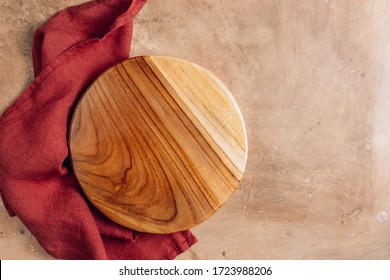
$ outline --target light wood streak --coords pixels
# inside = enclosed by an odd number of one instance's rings
[[[202,222],[218,210],[229,198],[238,186],[243,174],[247,157],[247,143],[242,116],[233,97],[216,77],[201,67],[187,61],[164,57],[137,57],[125,61],[111,68],[100,76],[86,92],[76,108],[70,130],[69,142],[74,171],[86,195],[97,208],[114,221],[136,230],[157,233],[166,233],[190,228]]]

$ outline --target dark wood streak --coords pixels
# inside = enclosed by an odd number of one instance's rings
[[[141,57],[135,61],[140,65],[139,60],[142,60],[143,63],[149,70],[148,74],[145,70],[141,65],[141,69],[149,78],[151,75],[155,78],[156,82],[164,88],[165,94],[162,94],[163,99],[169,104],[173,104],[176,106],[171,106],[174,110],[177,117],[183,124],[194,139],[201,148],[205,151],[205,156],[211,161],[206,164],[213,163],[214,165],[209,167],[219,171],[217,174],[223,177],[223,180],[229,180],[228,176],[226,176],[222,171],[221,162],[223,165],[225,170],[228,170],[230,177],[230,178],[234,177],[233,173],[224,165],[222,161],[209,144],[199,132],[196,128],[196,126],[183,109],[179,105],[172,95],[170,91],[175,89],[169,89],[164,85],[164,80],[162,77],[158,77],[150,66],[143,57]],[[214,198],[213,194],[209,190],[207,187],[199,188],[201,193],[208,203],[208,204],[212,210],[217,211],[221,205],[214,207],[219,204]],[[190,164],[187,164],[187,168],[191,167],[190,172],[195,181],[199,181],[193,177],[198,173],[195,167]],[[206,185],[199,175],[195,178],[199,178],[203,185]],[[150,81],[155,84],[151,78]],[[210,152],[206,152],[206,149],[209,151]],[[179,115],[179,111],[180,113],[182,116]],[[237,183],[236,188],[238,185],[238,181]],[[128,71],[125,69],[126,73]],[[218,159],[218,164],[216,158]],[[166,79],[165,83],[167,83]]]
[[[143,147],[145,147],[154,154],[154,157],[158,166],[159,170],[163,170],[163,169],[158,160],[158,155],[156,155],[157,149],[155,152],[150,146],[147,141],[143,141],[143,139],[139,140],[140,145],[146,145]],[[116,102],[116,105],[125,111],[129,111],[123,106],[123,102],[120,102],[119,97],[114,95],[112,99]],[[173,219],[175,215],[176,211],[177,213],[176,207],[173,207],[174,211],[170,216],[172,217],[164,219],[164,221],[169,221]],[[132,109],[136,110],[142,118],[143,114],[142,113],[136,105],[136,103],[133,103],[134,107]],[[121,86],[122,88],[125,84],[125,82],[123,79],[122,83],[117,83],[117,86]],[[117,74],[115,78],[119,78],[120,76],[120,72],[116,73],[116,71],[113,71],[113,73]],[[138,120],[134,117],[130,120],[135,123]],[[123,88],[123,92],[127,92],[129,90],[133,91],[132,90],[128,88],[124,89]],[[147,156],[142,157],[149,161],[149,156]],[[128,128],[129,123],[125,125],[121,127]],[[174,196],[172,195],[171,195],[174,204],[176,204],[174,200]],[[169,183],[169,180],[166,178],[163,179]],[[124,119],[118,119],[121,123]],[[155,185],[157,186],[159,185],[158,181]],[[153,202],[154,198],[149,199]],[[142,126],[142,124],[138,124],[138,126]],[[156,169],[156,166],[152,169],[152,170]],[[148,184],[146,184],[144,188],[146,188]],[[114,204],[120,205],[120,203],[116,203]],[[128,113],[133,114],[133,111]],[[145,171],[146,170],[148,169],[144,167]],[[156,219],[154,220],[160,220],[158,219],[154,218]],[[168,187],[168,191],[170,191],[169,189]],[[137,127],[137,125],[134,126]],[[120,134],[122,134],[121,131]],[[164,172],[161,173],[164,174]]]
[[[152,151],[156,158],[162,158],[161,154],[159,152],[158,154],[158,150],[153,151],[153,147],[151,147],[146,141],[145,143],[151,151]],[[147,123],[146,119],[145,118],[141,113],[137,106],[133,106],[135,107],[134,109],[140,113],[140,117],[142,118],[145,123]],[[163,167],[161,166],[161,162],[159,161],[157,161],[157,163],[162,171],[163,171],[163,174],[165,174]],[[154,136],[154,135],[147,132],[147,130],[145,130],[145,134],[146,133],[150,134],[147,136],[151,137]],[[118,74],[122,79],[124,83],[125,81],[122,76],[120,72],[118,72]],[[146,109],[142,106],[141,106],[144,110],[146,113]],[[143,124],[139,123],[140,126],[143,126],[141,125]],[[135,92],[133,91],[129,88],[130,91]],[[137,98],[135,95],[134,97],[137,99]],[[134,86],[136,87],[135,83]],[[139,91],[138,87],[137,90]],[[152,120],[151,120],[152,122],[154,121]],[[161,156],[156,156],[159,155]],[[140,100],[136,100],[138,101]],[[137,102],[139,103],[141,102]],[[148,158],[147,156],[146,158]]]
[[[144,184],[146,185],[142,188],[137,191],[139,192],[135,192],[135,194],[139,194],[142,193],[143,190],[146,189],[149,184],[146,184]],[[139,141],[140,145],[142,145],[146,144],[147,147],[148,145],[147,143],[143,141]],[[125,203],[121,203],[115,202],[116,205],[125,205]],[[122,185],[124,180],[125,182],[126,180],[127,179],[122,177]],[[150,200],[154,201],[154,196],[152,196]],[[173,218],[168,218],[170,219],[164,219],[168,221],[172,219]],[[149,159],[145,156],[141,158],[146,158],[146,160]],[[150,184],[154,185],[152,181]],[[120,103],[116,104],[118,105],[122,104]],[[127,128],[128,128],[128,126],[124,126]],[[150,178],[154,178],[153,176]],[[121,131],[120,134],[122,134]],[[149,147],[148,147],[149,149],[151,148]],[[171,215],[174,216],[174,214]],[[118,120],[121,121],[123,120]],[[126,191],[125,189],[124,192]],[[145,165],[144,163],[143,165]],[[136,183],[135,185],[137,185]],[[130,203],[129,205],[131,205]],[[158,220],[157,218],[156,220]],[[149,176],[148,177],[149,179]]]
[[[214,159],[217,158],[219,159],[218,163],[223,162],[216,152],[213,150],[211,146],[204,138],[199,132],[196,127],[192,120],[187,115],[183,109],[179,105],[170,92],[170,91],[174,89],[168,89],[161,80],[163,78],[158,77],[150,66],[143,57],[140,57],[152,74],[158,80],[160,85],[164,88],[165,92],[169,95],[170,99],[184,116],[186,116],[185,120],[189,121],[193,129],[190,129],[188,124],[184,120],[184,118],[182,118],[175,112],[178,118],[182,121],[183,125],[187,127],[188,131],[194,138],[198,145],[202,147],[202,149],[206,151],[206,149],[210,152],[205,154],[213,163],[215,168],[216,168],[220,171],[220,175],[224,177],[224,179],[229,180],[228,176],[225,176],[220,167]],[[234,175],[228,168],[224,163],[224,167],[223,169],[228,171],[232,177]],[[164,95],[163,96],[164,100],[168,103],[170,103]],[[147,76],[146,72],[145,73]]]
[[[194,178],[197,174],[193,167],[187,159],[183,154],[183,152],[180,147],[175,141],[171,134],[167,131],[163,131],[162,129],[159,129],[159,127],[163,127],[161,123],[157,123],[153,118],[150,118],[150,121],[154,124],[158,131],[162,135],[167,134],[169,137],[169,141],[165,141],[171,149],[173,153],[177,156],[182,166],[188,166],[192,167],[193,173],[188,172],[194,183],[197,184],[196,182],[199,181],[204,185],[205,185],[204,181],[198,176],[197,180]],[[175,166],[180,174],[189,186],[190,183],[184,175],[175,160],[170,156],[172,162]],[[202,191],[202,194],[206,202],[211,209],[213,209],[212,205],[204,194]],[[137,87],[135,83],[131,78],[131,77],[125,68],[123,68],[127,74],[127,78],[131,80],[135,87]],[[153,112],[155,119],[158,120],[158,119],[154,112],[152,108],[149,107],[151,112]],[[142,92],[137,88],[141,96],[143,97]],[[162,141],[158,140],[163,147],[164,145]],[[185,192],[183,192],[187,199],[189,202],[189,197],[185,195]],[[178,119],[182,121],[182,120],[178,115]],[[164,139],[168,140],[165,135]],[[180,151],[181,155],[178,155]],[[164,160],[163,156],[161,160]],[[153,83],[151,79],[149,80]],[[178,185],[180,188],[182,186]],[[156,86],[156,90],[158,90],[157,88]],[[147,103],[145,99],[145,103]],[[167,151],[166,149],[167,153],[170,153]],[[186,160],[186,162],[183,161]]]
[[[158,153],[159,155],[158,150],[154,150],[153,147],[150,146],[147,141],[140,141],[141,145],[145,145],[154,156],[154,157],[159,168],[165,176],[165,180],[169,183],[169,181],[166,177],[166,175],[162,166],[161,167],[161,162],[157,159],[159,158]],[[133,109],[137,111],[142,119],[144,119],[144,114],[140,111],[140,107],[136,106],[136,103],[133,103],[134,107]],[[122,79],[123,83],[118,83],[119,86],[124,86],[125,82],[126,81]],[[122,103],[117,100],[117,105],[123,107],[123,103]],[[138,120],[134,117],[133,116],[132,121],[136,122]],[[120,77],[122,78],[120,72],[117,72],[118,76],[116,77]],[[146,160],[150,160],[148,156],[146,154],[145,156]],[[132,92],[134,92],[131,88],[126,88]],[[118,98],[119,97],[114,96],[113,98],[114,100]],[[138,126],[142,126],[141,122],[140,124],[139,122]],[[173,217],[169,219],[167,220],[172,220],[173,218]],[[136,98],[137,100],[137,98],[134,94],[134,98]],[[176,207],[174,207],[175,211],[176,213]],[[174,199],[173,195],[170,196]],[[144,108],[144,112],[146,113],[146,111]],[[147,134],[146,130],[145,131]],[[154,167],[153,170],[155,169]]]
[[[176,74],[180,79],[181,80],[175,82],[184,84],[186,83],[186,79],[181,78],[186,76],[189,81],[192,77],[184,69],[180,67],[175,68],[167,74]],[[204,85],[202,88],[202,85],[207,84],[207,81],[204,81],[204,79],[202,76],[202,81],[198,83],[193,83],[192,85],[194,89],[203,90],[204,90]],[[159,76],[161,80],[162,81],[166,80],[160,77],[164,77],[164,75],[157,66],[152,70],[156,76],[159,72]],[[213,120],[216,121],[222,128],[227,129],[225,122],[221,122],[218,117]],[[167,86],[171,89],[166,91],[172,96],[171,92],[175,92],[171,84],[167,82]],[[199,105],[207,111],[210,112],[209,108],[204,105],[204,104],[201,103],[197,105]],[[212,90],[212,87],[207,88],[207,90],[216,93],[217,88]],[[226,156],[228,156],[222,148],[218,151]],[[223,170],[226,170],[232,173],[228,166],[225,165],[226,168]],[[151,69],[152,68],[145,59],[146,58],[142,58],[148,65]],[[219,135],[222,136],[228,143],[228,139],[223,135]],[[212,136],[206,131],[203,133],[208,134],[212,139]],[[236,138],[234,137],[235,141],[240,145]],[[183,109],[179,106],[184,113],[185,113]],[[229,108],[234,110],[231,111],[235,111],[234,108]],[[247,148],[245,145],[245,150],[247,150]],[[210,143],[207,144],[210,146]],[[226,106],[229,107],[231,106]],[[222,173],[222,168],[221,171]]]

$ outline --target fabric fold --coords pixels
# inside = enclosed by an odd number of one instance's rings
[[[79,187],[72,171],[68,156],[67,133],[74,106],[83,92],[97,76],[109,67],[129,57],[132,29],[132,20],[144,4],[146,0],[106,0],[94,1],[65,9],[57,13],[34,33],[33,48],[34,81],[0,117],[0,192],[9,214],[18,216],[46,251],[57,258],[64,259],[172,259],[196,242],[196,238],[188,231],[162,235],[135,232],[113,222],[104,216],[88,202]]]

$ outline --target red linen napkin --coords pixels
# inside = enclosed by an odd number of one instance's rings
[[[138,233],[116,224],[97,211],[84,197],[73,175],[68,157],[67,130],[75,104],[83,91],[100,73],[112,65],[128,58],[132,32],[132,20],[147,0],[104,0],[89,2],[85,4],[64,9],[56,14],[35,32],[33,44],[33,57],[35,80],[7,110],[0,116],[0,191],[5,205],[10,215],[17,215],[49,254],[59,259],[172,259],[196,242],[196,238],[188,231],[164,235]]]

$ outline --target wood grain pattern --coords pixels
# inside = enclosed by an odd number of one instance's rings
[[[129,59],[111,68],[100,76],[85,93],[75,110],[70,130],[69,139],[70,150],[75,173],[87,197],[97,208],[114,221],[127,227],[140,231],[158,233],[173,232],[190,228],[202,222],[218,210],[236,190],[243,175],[247,158],[247,141],[245,127],[241,113],[232,95],[218,78],[204,68],[190,62],[173,58],[149,56]]]

